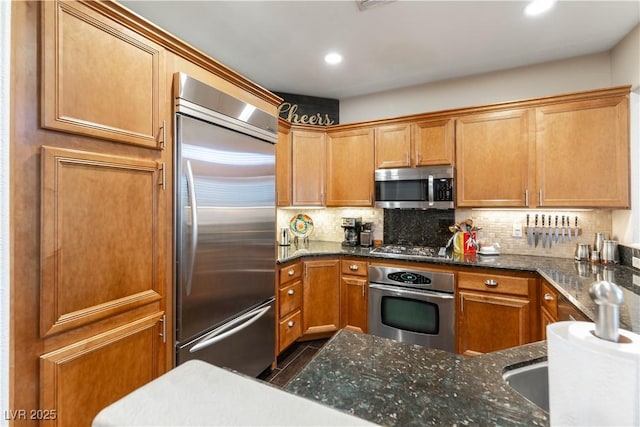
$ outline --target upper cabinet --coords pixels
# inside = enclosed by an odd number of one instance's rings
[[[291,138],[292,149],[291,153],[292,191],[292,205],[307,206],[324,206],[325,202],[326,136],[324,129],[316,130],[292,130],[291,134]]]
[[[454,141],[454,120],[449,118],[424,120],[411,123],[405,123],[380,126],[376,128],[375,139],[375,168],[398,168],[433,165],[448,165],[453,163]]]
[[[629,185],[630,181],[629,156],[629,87],[614,88],[513,103],[498,106],[481,108],[481,112],[460,116],[456,121],[456,129],[457,207],[507,207],[626,208],[630,206]]]
[[[616,95],[584,100],[573,101],[543,106],[536,109],[536,159],[538,206],[551,207],[595,207],[626,208],[630,207],[629,182],[629,124],[628,95]]]
[[[291,166],[291,145],[291,125],[283,119],[279,119],[278,132],[278,140],[276,146],[276,206],[287,206],[291,205],[292,181]]]
[[[374,131],[370,128],[327,133],[327,163],[326,206],[361,206],[368,207],[373,205],[374,197],[374,169],[373,165],[374,157]]]
[[[528,205],[530,152],[532,137],[532,113],[525,108],[515,110],[473,114],[458,119],[456,123],[456,173],[457,207],[524,207]]]
[[[48,1],[43,3],[42,28],[42,68],[41,83],[42,87],[41,118],[43,127],[57,130],[152,148],[162,148],[166,139],[165,97],[169,94],[164,93],[165,51],[161,46],[115,21],[110,20],[87,5],[77,2],[60,2]]]

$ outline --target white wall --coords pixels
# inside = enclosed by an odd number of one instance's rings
[[[9,180],[10,104],[10,54],[11,50],[10,39],[10,20],[11,2],[0,1],[0,152],[0,413],[4,414],[4,411],[9,409],[9,340],[10,330],[9,323],[10,297],[9,250],[10,246],[9,223]],[[0,422],[2,426],[9,425],[3,416]]]
[[[611,62],[609,53],[601,53],[581,57],[473,76],[465,78],[444,81],[340,100],[340,115],[341,123],[359,122],[448,109],[481,105],[569,93],[611,86]]]

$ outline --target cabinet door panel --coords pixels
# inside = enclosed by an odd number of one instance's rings
[[[368,329],[368,283],[367,279],[356,277],[342,276],[341,281],[341,326],[348,329],[366,333]]]
[[[528,110],[509,111],[469,115],[457,120],[456,129],[457,207],[525,207],[528,201],[527,196],[529,177],[530,139],[530,123]]]
[[[56,408],[56,416],[51,425],[63,427],[90,425],[92,420],[101,409],[150,381],[159,375],[160,359],[158,322],[162,313],[158,313],[122,327],[43,355],[40,360],[41,374],[40,382],[41,404],[42,409]]]
[[[459,297],[458,352],[468,355],[486,353],[525,344],[530,341],[530,326],[529,310],[530,302],[526,299],[513,297],[490,295],[460,291]]]
[[[536,110],[537,134],[536,150],[538,191],[541,195],[540,206],[577,207],[608,207],[629,208],[629,143],[628,98],[624,96],[592,100],[566,103],[541,107]]]
[[[304,270],[303,283],[303,335],[324,334],[337,331],[340,327],[340,261],[333,259],[328,260],[305,261],[303,265]]]
[[[454,123],[453,119],[443,119],[419,122],[412,125],[413,133],[414,160],[416,166],[441,165],[451,165],[453,162],[454,140]]]
[[[325,194],[326,141],[324,132],[315,132],[297,131],[293,130],[292,135],[292,205],[315,206],[324,206]]]
[[[150,147],[158,147],[161,136],[164,91],[162,81],[164,74],[164,49],[121,25],[109,20],[86,6],[77,2],[45,1],[43,5],[42,119],[43,127]]]
[[[161,207],[158,164],[154,161],[48,147],[42,147],[42,283],[40,296],[41,332],[43,336],[70,329],[156,301],[162,298],[164,258],[160,249],[162,240],[160,213]]]
[[[411,167],[412,163],[411,154],[411,129],[410,124],[403,124],[399,125],[394,125],[378,127],[375,131],[375,169],[386,168],[396,168]]]
[[[374,169],[373,165],[374,159],[373,132],[372,128],[363,130],[329,133],[327,137],[327,191],[326,206],[372,206],[373,202]]]
[[[279,124],[278,135],[278,141],[276,145],[276,180],[277,206],[289,206],[291,203],[291,190],[292,186],[291,171],[291,129]]]

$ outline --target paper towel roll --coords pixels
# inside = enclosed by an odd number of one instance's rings
[[[598,338],[591,332],[595,330],[594,322],[557,322],[547,326],[550,411],[550,425],[575,426],[640,426],[640,335],[621,330],[620,334],[625,343],[615,343]]]

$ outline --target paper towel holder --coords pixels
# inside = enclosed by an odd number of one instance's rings
[[[598,306],[598,313],[595,325],[595,336],[608,341],[619,342],[620,337],[619,330],[619,305],[623,303],[624,297],[622,290],[615,284],[605,280],[594,283],[589,290],[589,295]]]

